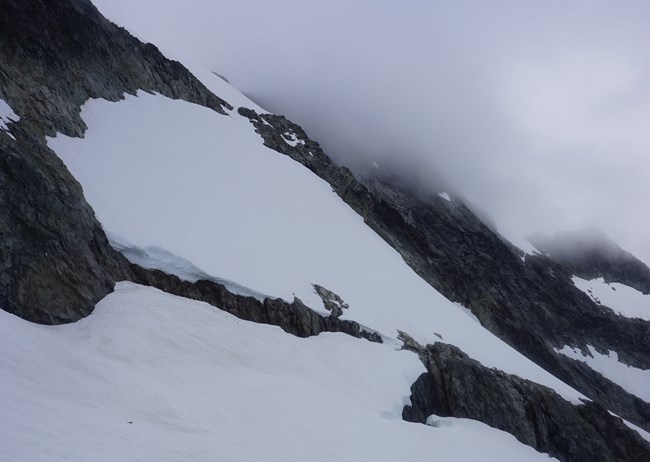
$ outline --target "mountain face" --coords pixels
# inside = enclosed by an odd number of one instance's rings
[[[262,110],[216,77],[212,80],[166,58],[154,45],[144,44],[104,18],[87,0],[0,2],[0,98],[17,115],[0,126],[0,307],[25,321],[3,315],[4,349],[11,358],[1,376],[12,378],[2,390],[3,414],[11,417],[1,445],[8,458],[28,457],[28,449],[19,444],[30,431],[19,410],[28,407],[35,436],[59,417],[83,436],[83,400],[70,400],[75,384],[58,393],[59,381],[111,383],[128,374],[130,362],[111,362],[132,355],[165,380],[176,380],[164,357],[146,357],[147,342],[131,352],[132,337],[120,350],[86,345],[84,339],[104,338],[106,346],[119,341],[121,322],[145,305],[182,306],[186,316],[164,314],[184,335],[181,347],[168,326],[154,317],[133,319],[133,338],[146,338],[160,349],[187,347],[183,361],[205,360],[189,371],[217,388],[239,374],[261,384],[270,376],[286,377],[286,387],[300,389],[291,369],[309,361],[322,362],[332,394],[329,408],[315,408],[314,419],[342,427],[348,393],[336,394],[366,364],[384,364],[378,358],[397,358],[392,374],[410,378],[409,390],[396,385],[376,393],[389,395],[397,417],[434,426],[433,433],[401,422],[382,435],[372,407],[358,441],[395,438],[418,449],[408,457],[427,461],[436,446],[445,447],[434,424],[447,418],[474,419],[489,425],[484,431],[497,441],[501,430],[517,438],[503,446],[506,455],[521,443],[560,460],[650,460],[650,444],[610,411],[650,431],[650,403],[637,389],[650,389],[650,322],[622,315],[596,301],[573,284],[573,277],[619,282],[648,295],[648,267],[603,238],[583,248],[567,237],[535,243],[544,254],[526,255],[485,224],[457,197],[411,190],[386,173],[359,179],[350,170],[336,165],[296,123]],[[154,395],[170,407],[160,408],[154,399],[139,416],[150,421],[145,440],[187,441],[180,435],[213,431],[226,421],[242,427],[219,445],[235,452],[239,435],[266,431],[241,424],[256,417],[240,411],[259,398],[235,395],[227,418],[207,417],[202,428],[177,416],[185,409],[202,403],[181,402],[171,389]],[[278,326],[291,337],[218,318],[241,337],[218,330],[236,348],[207,337],[213,314],[193,315],[203,301],[242,320]],[[116,446],[123,434],[110,424],[115,403],[101,401],[101,420],[107,439],[73,453],[57,452],[62,460],[83,459],[85,450]],[[260,447],[291,460],[318,459],[289,446],[280,434]],[[200,372],[235,354],[246,358],[210,377]],[[611,372],[615,364],[639,374],[635,389]],[[25,364],[44,360],[62,361],[56,373],[42,367],[43,379]],[[291,399],[283,399],[279,387],[265,401],[283,403],[279,411],[296,417]],[[347,350],[364,350],[348,370],[335,369]],[[300,347],[312,352],[288,366],[278,358]],[[463,439],[479,436],[460,422],[453,430]],[[126,372],[85,374],[101,363]],[[437,455],[444,460],[456,458],[465,442]],[[266,340],[258,350],[247,350],[252,334]],[[336,433],[349,452],[355,447],[348,433]],[[292,338],[322,337],[322,348]],[[165,332],[165,339],[146,332],[150,323]],[[92,388],[78,391],[92,409]],[[201,454],[187,449],[182,459],[202,460]],[[92,312],[98,302],[120,312]],[[311,445],[324,435],[299,433]],[[540,454],[530,451],[512,460],[534,460]],[[49,415],[58,405],[77,410]],[[345,454],[333,450],[327,460],[345,459]],[[74,324],[36,329],[26,321],[47,325]],[[46,455],[52,442],[43,438],[40,448]],[[185,383],[189,395],[200,382]],[[211,353],[204,359],[196,340]],[[268,355],[265,366],[255,363],[261,355]],[[285,428],[282,418],[269,425]],[[29,388],[43,380],[43,390]],[[388,457],[388,448],[373,458]],[[399,393],[411,397],[401,404]]]
[[[553,238],[535,234],[531,239],[536,246],[554,261],[568,268],[574,275],[587,279],[604,278],[606,282],[617,282],[627,285],[646,295],[650,294],[650,268],[631,254],[622,249],[600,232],[592,231],[580,233],[558,233]]]
[[[46,144],[45,137],[59,132],[81,137],[86,127],[79,116],[80,106],[90,98],[104,98],[114,102],[139,89],[202,104],[222,112],[223,101],[210,92],[180,64],[168,60],[152,45],[145,45],[101,16],[94,6],[86,1],[44,2],[38,1],[20,2],[2,1],[0,5],[0,41],[3,69],[0,75],[0,95],[20,116],[20,123],[11,124],[9,131],[0,131],[2,174],[2,252],[0,292],[0,307],[35,322],[54,323],[75,321],[90,313],[94,304],[109,292],[124,270],[124,259],[111,249],[92,210],[83,198],[81,188]]]
[[[290,129],[306,137],[300,129],[273,115],[258,116],[248,109],[239,112],[249,117],[265,140],[266,145],[281,152],[302,163],[330,184],[343,200],[361,215],[369,226],[398,251],[411,268],[433,287],[450,299],[470,308],[485,327],[552,373],[589,396],[599,398],[612,410],[647,428],[650,421],[650,405],[627,392],[618,385],[577,361],[555,352],[567,345],[586,351],[589,344],[599,351],[618,351],[620,359],[630,366],[645,370],[650,369],[650,350],[647,342],[650,327],[646,321],[618,316],[608,309],[598,305],[571,282],[572,266],[559,264],[541,255],[526,255],[506,242],[486,225],[468,208],[458,200],[450,201],[436,194],[422,196],[405,188],[393,178],[374,178],[361,183],[345,168],[336,167],[313,142],[291,147],[282,141],[281,133]]]

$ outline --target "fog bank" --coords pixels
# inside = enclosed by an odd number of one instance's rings
[[[274,112],[283,113],[306,129],[337,161],[360,171],[375,162],[413,165],[426,176],[427,169],[440,171],[461,194],[492,216],[506,236],[518,237],[537,231],[545,232],[594,226],[646,262],[650,262],[649,220],[646,201],[650,194],[650,68],[650,3],[645,1],[561,0],[519,2],[513,0],[436,2],[420,0],[276,0],[272,2],[260,0],[98,0],[94,3],[111,19],[168,52],[195,60],[228,78],[230,82]]]

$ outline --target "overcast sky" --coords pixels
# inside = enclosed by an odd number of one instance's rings
[[[493,217],[502,233],[511,237],[594,225],[648,263],[650,259],[650,35],[650,1],[577,0],[573,1],[469,0],[440,1],[428,0],[98,0],[94,2],[108,17],[145,40],[158,44],[162,50],[198,61],[218,73],[273,112],[282,113],[299,124],[339,162],[360,169],[374,161],[385,164],[386,157],[424,172],[440,170],[462,195]]]

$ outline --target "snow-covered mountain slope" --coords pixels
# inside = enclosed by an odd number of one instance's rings
[[[549,461],[548,456],[535,451],[506,433],[467,419],[434,419],[434,427],[402,422],[400,409],[408,398],[409,386],[424,369],[415,354],[339,334],[326,334],[306,339],[289,336],[278,328],[242,321],[203,303],[191,301],[130,283],[122,283],[98,305],[93,315],[75,324],[55,327],[38,326],[0,311],[0,347],[2,351],[0,393],[0,459],[8,461],[105,461],[126,460],[191,461],[236,460],[296,461],[367,460],[380,461],[415,460]]]
[[[0,95],[16,116],[0,134],[0,308],[32,321],[53,324],[80,320],[120,281],[129,280],[209,303],[211,307],[124,282],[99,304],[96,313],[74,325],[55,328],[31,325],[4,313],[0,319],[6,358],[0,379],[3,449],[9,458],[87,459],[97,453],[115,458],[191,460],[223,454],[225,459],[282,458],[360,460],[366,453],[375,458],[427,460],[433,457],[474,459],[486,440],[503,438],[509,452],[513,439],[479,423],[434,417],[430,414],[473,418],[507,431],[533,448],[573,461],[648,460],[650,448],[602,405],[646,425],[646,404],[585,366],[555,351],[563,345],[614,345],[624,361],[644,365],[643,321],[619,317],[599,307],[571,284],[568,274],[542,256],[525,256],[502,241],[454,195],[430,197],[400,190],[382,180],[363,182],[332,162],[298,125],[262,110],[213,73],[176,55],[192,72],[102,18],[87,0],[63,0],[53,5],[32,0],[0,1]],[[402,422],[398,417],[415,422],[455,423],[450,433],[429,435],[432,429]],[[578,404],[582,395],[535,364],[533,360],[589,393],[597,401]],[[217,309],[284,330],[233,319]],[[540,455],[523,448],[518,460],[535,460]],[[43,55],[58,65],[43,73]],[[471,309],[450,302],[432,286]],[[412,405],[402,408],[410,391]]]
[[[650,293],[650,268],[646,264],[611,240],[601,231],[590,229],[568,232],[559,232],[552,236],[537,234],[530,237],[534,245],[552,259],[564,266],[574,275],[587,280],[603,278],[608,282],[614,282],[624,284],[646,294]]]
[[[586,352],[568,345],[558,351],[567,356],[583,362],[629,392],[639,397],[645,401],[650,403],[650,370],[633,367],[619,361],[618,352],[611,350],[604,354],[589,344]],[[587,280],[574,276],[573,281],[576,286],[588,295],[598,304],[611,308],[621,315],[632,318],[639,318],[650,321],[650,297],[626,285],[617,283],[606,283],[603,278]]]
[[[650,296],[624,284],[618,283],[606,283],[603,277],[590,280],[583,279],[574,275],[573,280],[576,287],[577,287],[588,295],[597,303],[603,305],[612,309],[620,315],[632,318],[638,318],[650,321]]]
[[[488,367],[494,367],[549,386],[575,403],[582,396],[484,329],[461,308],[447,300],[422,280],[404,263],[399,254],[380,238],[332,191],[330,186],[298,163],[265,147],[248,120],[237,115],[224,116],[197,105],[140,92],[137,97],[127,96],[124,102],[90,101],[83,108],[82,117],[89,127],[83,139],[60,136],[49,140],[50,147],[60,156],[83,187],[85,194],[109,236],[121,245],[162,248],[194,264],[210,276],[224,278],[261,293],[291,301],[295,295],[308,305],[326,311],[312,284],[318,284],[338,294],[350,306],[343,314],[393,340],[401,329],[423,344],[441,340],[456,345]]]
[[[588,351],[584,353],[575,348],[566,346],[558,352],[574,359],[585,362],[592,368],[619,385],[629,392],[637,396],[647,402],[650,402],[650,370],[643,370],[629,366],[619,361],[617,352],[611,350],[606,354],[599,353],[594,347],[588,345]]]

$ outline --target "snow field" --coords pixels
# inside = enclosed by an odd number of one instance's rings
[[[233,282],[261,294],[292,300],[295,294],[314,309],[326,312],[311,284],[319,284],[339,294],[350,306],[344,316],[385,335],[389,341],[402,329],[421,343],[438,341],[433,332],[440,333],[443,341],[456,345],[482,363],[554,388],[564,397],[576,403],[582,395],[552,376],[474,322],[466,313],[429,286],[408,267],[399,254],[364,224],[362,219],[341,200],[325,182],[288,157],[264,147],[249,121],[233,113],[227,117],[196,105],[142,92],[117,103],[100,100],[87,101],[81,113],[89,128],[82,140],[60,135],[47,141],[82,185],[86,197],[115,245],[144,249],[159,248],[191,264],[197,271]],[[171,264],[167,269],[171,273],[177,267]]]
[[[35,325],[0,310],[0,347],[3,353],[0,363],[0,459],[10,461],[162,461],[253,461],[363,461],[428,460],[541,461],[549,458],[520,443],[510,435],[477,422],[455,419],[452,426],[433,428],[401,421],[400,414],[411,384],[424,369],[415,354],[339,334],[324,334],[304,340],[287,334],[279,328],[242,321],[211,306],[130,283],[118,283],[116,291],[101,301],[92,315],[74,324],[56,327]]]

